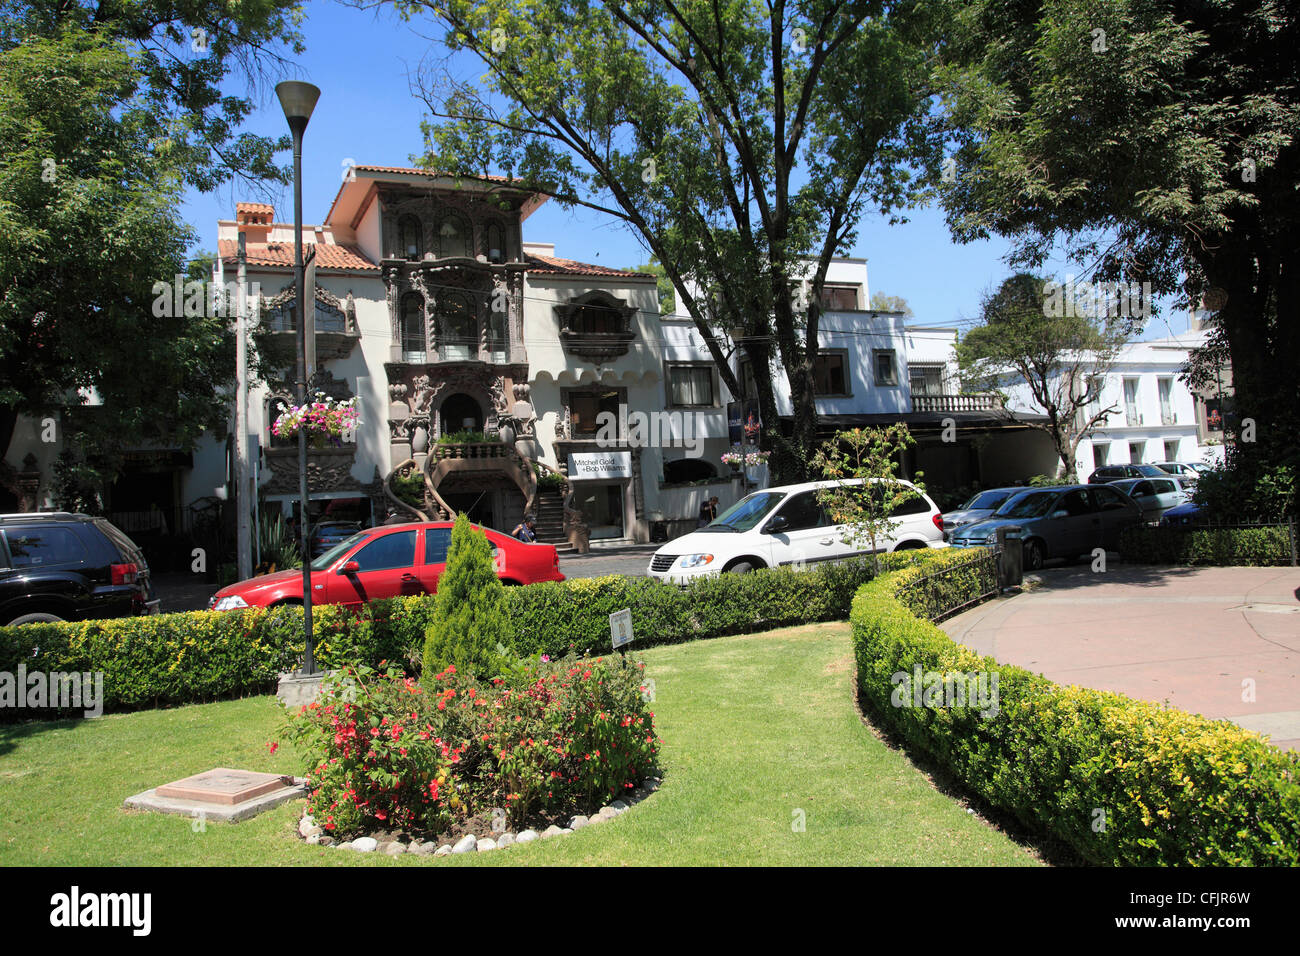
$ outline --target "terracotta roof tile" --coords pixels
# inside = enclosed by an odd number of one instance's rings
[[[317,251],[317,267],[323,269],[371,270],[377,271],[379,267],[366,258],[356,247],[345,244],[321,243],[304,243],[304,257],[314,246]],[[252,266],[281,266],[291,268],[294,263],[294,247],[292,242],[272,242],[268,243],[248,243],[246,247],[248,264]],[[233,264],[237,254],[236,240],[219,240],[219,254],[225,262]]]
[[[437,176],[448,175],[439,171],[419,168],[400,167],[365,164],[357,164],[355,169],[386,173],[412,174],[430,176]],[[510,177],[494,175],[487,175],[483,178],[495,181],[504,182],[511,182]]]
[[[525,257],[529,265],[529,273],[628,278],[654,278],[650,274],[614,269],[551,256],[529,253]]]
[[[237,202],[236,207],[237,213],[241,212],[268,213],[273,213],[275,208],[271,205],[262,203],[242,202]]]

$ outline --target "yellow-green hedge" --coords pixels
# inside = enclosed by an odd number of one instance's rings
[[[1300,756],[1272,748],[1258,735],[1237,726],[1117,694],[1073,686],[1063,687],[1025,669],[996,662],[952,641],[938,626],[919,618],[896,597],[901,587],[921,575],[962,562],[963,554],[938,552],[862,586],[854,600],[851,615],[860,698],[864,710],[915,748],[944,764],[971,791],[1040,834],[1058,837],[1092,863],[1123,865],[1297,865],[1300,854]],[[998,675],[998,710],[986,719],[976,708],[893,706],[895,673],[914,674],[917,666],[924,672]],[[972,575],[953,577],[953,590],[972,585]]]

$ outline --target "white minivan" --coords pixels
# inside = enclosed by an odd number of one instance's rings
[[[792,565],[803,567],[827,561],[837,561],[871,553],[870,542],[855,542],[847,527],[834,525],[816,496],[819,488],[862,484],[862,478],[842,481],[823,481],[768,488],[748,495],[705,527],[667,543],[652,556],[648,575],[674,584],[685,584],[698,576],[725,573],[743,573],[759,568]],[[941,513],[932,500],[909,482],[897,478],[896,482],[916,492],[892,512],[893,531],[875,543],[877,552],[944,546]]]

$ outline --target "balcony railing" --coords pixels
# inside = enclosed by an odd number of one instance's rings
[[[1000,410],[1004,407],[999,395],[988,393],[977,394],[911,395],[912,412],[979,412]]]
[[[466,443],[439,443],[434,446],[434,454],[436,459],[501,459],[507,458],[512,450],[502,442],[468,442]]]

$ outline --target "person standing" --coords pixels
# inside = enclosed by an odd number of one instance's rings
[[[526,543],[536,543],[536,520],[534,516],[529,515],[510,533],[519,540]]]

